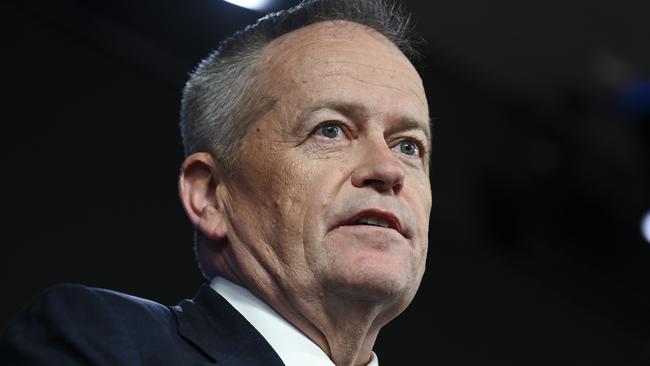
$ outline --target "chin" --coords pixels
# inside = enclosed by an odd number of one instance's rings
[[[367,258],[366,262],[357,260],[350,263],[339,263],[330,274],[327,288],[330,292],[354,301],[372,302],[389,304],[393,303],[410,302],[421,280],[421,275],[414,271],[412,266],[394,258],[383,261]]]
[[[408,305],[415,294],[423,274],[426,258],[426,249],[423,253],[415,249],[420,247],[398,235],[374,228],[346,228],[331,231],[325,240],[320,242],[320,247],[327,249],[322,252],[323,256],[313,261],[311,268],[318,268],[316,275],[329,293],[355,301],[374,302],[378,304],[392,304],[400,307]]]

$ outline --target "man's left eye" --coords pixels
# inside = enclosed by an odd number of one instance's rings
[[[408,155],[415,156],[420,154],[418,144],[411,140],[403,140],[398,144],[397,149],[402,153]]]

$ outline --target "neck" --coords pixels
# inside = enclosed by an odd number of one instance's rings
[[[214,268],[220,268],[220,275],[249,290],[258,298],[270,306],[323,350],[337,366],[365,366],[370,361],[372,350],[380,329],[404,310],[410,301],[410,297],[403,294],[375,292],[364,293],[363,289],[345,289],[339,285],[325,286],[309,280],[299,281],[297,277],[275,272],[264,266],[257,266],[254,261],[245,262],[237,261],[231,264],[225,257],[216,257],[222,261]]]
[[[379,331],[384,324],[383,317],[384,310],[382,306],[325,295],[316,301],[303,297],[296,299],[276,299],[272,305],[279,313],[300,330],[323,350],[337,366],[350,366],[367,365],[371,358],[371,353]]]
[[[281,288],[273,281],[262,281],[258,278],[254,281],[247,281],[240,277],[234,278],[229,279],[247,288],[274,309],[297,328],[323,350],[337,366],[356,366],[367,365],[371,358],[372,350],[380,329],[400,312],[401,307],[397,305],[365,300],[321,289],[298,292]],[[286,294],[298,294],[301,296],[286,296]]]

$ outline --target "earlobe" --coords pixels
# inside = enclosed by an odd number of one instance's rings
[[[204,236],[214,240],[222,240],[226,235],[227,227],[223,210],[224,206],[220,201],[218,190],[223,189],[222,174],[217,161],[208,153],[200,152],[188,156],[184,161],[179,179],[179,195],[188,217],[194,226],[202,232]]]
[[[210,207],[206,206],[203,211],[200,217],[199,222],[196,226],[203,234],[205,236],[216,241],[223,240],[226,236],[226,224],[222,212],[214,207]]]

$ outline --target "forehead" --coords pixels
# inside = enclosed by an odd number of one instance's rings
[[[278,101],[288,103],[294,107],[310,108],[310,104],[320,103],[325,99],[336,99],[335,101],[349,101],[365,105],[371,110],[391,109],[394,113],[402,110],[415,115],[414,118],[426,120],[428,130],[428,112],[426,99],[421,79],[413,66],[400,50],[381,34],[362,25],[345,21],[327,21],[313,24],[284,35],[269,43],[262,51],[260,80],[265,92],[269,93]]]

